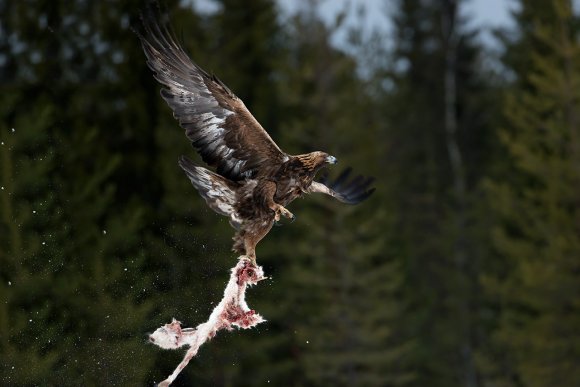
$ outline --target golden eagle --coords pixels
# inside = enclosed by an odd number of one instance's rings
[[[282,151],[240,100],[216,76],[208,74],[191,60],[174,38],[167,24],[158,22],[158,16],[150,7],[141,15],[143,29],[137,32],[147,59],[147,64],[154,74],[155,79],[165,86],[161,93],[186,135],[205,163],[215,168],[215,172],[196,165],[184,155],[180,157],[179,164],[210,208],[216,212],[228,217],[231,225],[236,229],[233,250],[246,255],[255,263],[255,246],[283,216],[294,220],[294,215],[285,208],[290,202],[306,193],[325,193],[345,203],[356,204],[367,198],[374,190],[371,186],[372,178],[357,177],[349,181],[349,169],[345,170],[332,184],[314,181],[315,174],[327,164],[336,164],[336,158],[322,151],[293,156]]]

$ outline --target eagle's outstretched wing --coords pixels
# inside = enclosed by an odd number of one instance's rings
[[[313,182],[309,189],[309,193],[323,193],[331,196],[344,203],[351,204],[357,204],[367,199],[375,190],[375,188],[369,188],[375,179],[371,177],[366,178],[360,175],[349,181],[349,177],[351,172],[351,168],[346,168],[334,181],[330,182],[327,175],[323,175],[319,182]]]
[[[207,73],[193,62],[175,40],[166,23],[160,23],[159,12],[154,5],[150,4],[142,15],[143,28],[141,32],[137,31],[147,58],[147,63],[157,80],[167,88],[161,91],[162,96],[171,108],[181,127],[185,129],[186,135],[207,164],[217,168],[217,173],[233,181],[268,173],[270,168],[275,168],[288,159],[287,155],[279,148],[241,101],[218,78]]]

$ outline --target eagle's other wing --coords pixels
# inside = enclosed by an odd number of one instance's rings
[[[207,164],[217,168],[217,173],[231,180],[236,181],[266,173],[261,167],[273,168],[288,159],[287,155],[279,148],[241,101],[217,77],[210,75],[193,62],[176,42],[167,25],[158,21],[160,17],[150,4],[142,15],[143,28],[142,32],[137,32],[147,59],[147,63],[157,80],[167,88],[161,90],[161,94],[173,111],[175,117],[196,149]]]
[[[351,168],[347,168],[332,182],[328,181],[327,175],[323,176],[322,177],[320,182],[313,182],[308,191],[310,193],[323,193],[333,197],[344,203],[351,204],[357,204],[367,199],[376,189],[370,187],[374,180],[372,177],[366,178],[362,176],[357,176],[353,179],[349,181],[349,176],[351,172]]]

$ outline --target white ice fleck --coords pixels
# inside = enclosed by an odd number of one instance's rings
[[[42,242],[42,245],[46,245],[46,242]]]
[[[30,319],[29,318],[29,322],[32,322],[34,320]]]
[[[3,140],[0,144],[3,146],[4,144]]]
[[[11,130],[13,134],[15,132],[15,128],[13,128]]]
[[[11,286],[12,285],[11,281],[8,281],[8,285]]]
[[[309,344],[309,341],[307,339],[306,344]]]
[[[4,186],[1,186],[0,189],[3,190],[4,190]]]
[[[32,213],[35,214],[36,214],[36,210],[33,210]]]
[[[128,271],[128,269],[126,268],[124,268],[124,271]]]
[[[107,231],[105,230],[103,230],[103,235],[106,235]]]

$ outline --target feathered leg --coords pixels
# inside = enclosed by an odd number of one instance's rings
[[[253,232],[247,234],[244,240],[244,245],[246,252],[246,254],[255,266],[257,266],[255,249],[257,244],[264,238],[271,229],[273,225],[272,220],[266,224],[262,224],[261,227],[257,227],[253,229]]]
[[[237,232],[233,238],[234,242],[233,250],[248,257],[256,265],[256,246],[267,234],[271,229],[273,225],[273,220],[257,220],[255,221],[246,221]]]
[[[275,221],[278,221],[282,215],[294,220],[294,215],[281,205],[274,201],[274,197],[277,188],[275,183],[271,181],[260,181],[262,182],[244,195],[244,200],[240,201],[237,210],[241,215],[242,221],[239,228],[234,237],[234,243],[233,250],[248,257],[254,264],[256,260],[256,246],[267,234],[271,229]]]

